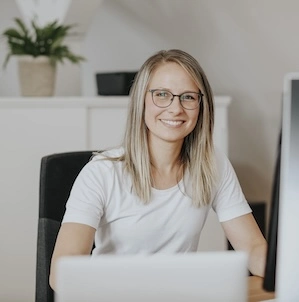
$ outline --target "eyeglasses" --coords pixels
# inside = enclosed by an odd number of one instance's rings
[[[190,110],[196,109],[198,107],[201,100],[204,95],[200,92],[199,93],[195,92],[184,92],[184,93],[180,95],[176,95],[167,90],[159,89],[152,89],[148,91],[152,94],[152,100],[153,102],[156,106],[161,108],[165,108],[171,105],[173,101],[176,96],[179,98],[181,106],[185,109]]]

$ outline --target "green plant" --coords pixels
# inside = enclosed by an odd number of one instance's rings
[[[17,28],[9,28],[1,34],[8,39],[7,40],[9,51],[3,65],[5,68],[9,60],[12,55],[30,55],[34,57],[43,56],[48,56],[52,64],[56,64],[58,62],[63,62],[65,58],[74,63],[78,63],[86,58],[74,54],[67,46],[62,44],[65,38],[70,35],[69,30],[75,26],[73,25],[61,25],[56,21],[48,23],[43,27],[39,27],[34,20],[31,23],[32,28],[27,28],[20,18],[14,18]]]

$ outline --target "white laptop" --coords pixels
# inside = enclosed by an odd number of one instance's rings
[[[115,255],[105,255],[92,258],[88,256],[75,256],[62,258],[58,261],[57,274],[57,292],[55,298],[56,302],[80,302],[84,301],[93,302],[170,302],[194,302],[205,301],[238,302],[247,301],[247,282],[248,278],[247,263],[247,253],[231,251],[216,251],[214,252],[207,252],[180,254],[129,255],[125,256]]]

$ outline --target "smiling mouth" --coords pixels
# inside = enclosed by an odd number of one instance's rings
[[[169,120],[165,120],[161,119],[161,122],[168,125],[173,126],[178,126],[183,124],[185,122],[180,120],[180,121]]]

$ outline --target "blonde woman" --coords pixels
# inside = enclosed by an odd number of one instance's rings
[[[74,183],[67,205],[61,228],[58,235],[52,259],[50,279],[51,287],[55,289],[55,263],[58,258],[65,255],[87,255],[98,256],[102,254],[129,254],[166,252],[171,253],[180,253],[195,252],[198,246],[201,232],[210,209],[214,209],[229,241],[236,250],[246,250],[249,254],[249,269],[253,274],[263,276],[266,253],[266,243],[252,215],[230,162],[219,150],[215,150],[213,144],[213,130],[214,120],[213,97],[209,83],[197,60],[184,51],[174,49],[167,51],[160,51],[147,59],[140,69],[133,83],[130,94],[131,99],[123,145],[96,155],[82,170]]]

